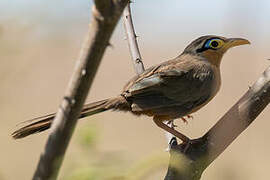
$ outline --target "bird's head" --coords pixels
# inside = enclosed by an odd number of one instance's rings
[[[251,43],[248,40],[240,38],[225,38],[225,37],[209,35],[210,36],[203,36],[195,40],[188,45],[185,49],[183,53],[184,54],[189,54],[194,55],[201,56],[208,60],[211,63],[217,66],[219,66],[223,55],[228,49],[237,46]]]

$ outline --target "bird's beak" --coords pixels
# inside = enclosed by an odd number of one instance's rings
[[[227,41],[224,47],[226,51],[227,50],[230,48],[237,46],[248,44],[249,44],[251,43],[247,40],[242,38],[231,38],[227,39]]]

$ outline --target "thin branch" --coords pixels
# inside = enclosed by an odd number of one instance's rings
[[[270,65],[257,81],[253,85],[229,111],[208,131],[205,135],[198,139],[194,139],[191,143],[187,150],[184,151],[184,145],[180,144],[172,147],[170,163],[167,174],[165,178],[167,180],[199,180],[202,174],[207,167],[230,145],[256,118],[270,102]]]
[[[130,52],[133,62],[134,68],[137,74],[141,74],[145,69],[142,60],[138,45],[137,40],[137,36],[135,33],[131,14],[130,3],[128,3],[128,4],[124,10],[123,15],[124,25],[127,38]]]
[[[64,157],[65,152],[70,140],[78,118],[94,78],[97,70],[106,48],[108,46],[111,35],[122,13],[122,12],[128,1],[126,0],[96,0],[92,10],[92,17],[89,35],[82,49],[73,74],[70,81],[66,92],[60,107],[53,122],[50,134],[45,147],[44,151],[41,155],[37,168],[33,177],[33,179],[56,179]]]
[[[134,67],[135,70],[138,75],[142,73],[145,70],[140,52],[138,45],[137,39],[137,35],[136,35],[131,13],[130,3],[130,1],[124,10],[123,15],[123,17],[125,30],[128,43],[130,52]],[[175,137],[171,134],[167,132],[165,132],[165,135],[167,139],[168,145],[169,145],[168,150],[170,150],[171,145],[176,144],[177,144],[177,141]],[[173,121],[169,122],[166,123],[171,127],[173,127]]]

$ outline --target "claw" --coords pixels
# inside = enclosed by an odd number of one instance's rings
[[[181,117],[181,118],[185,124],[188,124],[188,122],[186,118],[185,117]],[[189,114],[185,116],[189,119],[193,119],[193,116]]]
[[[187,140],[189,141],[185,143],[185,146],[183,150],[183,153],[186,153],[189,148],[191,144],[191,140]]]
[[[173,128],[177,127],[178,126],[174,124],[174,121],[167,121],[166,124]]]
[[[181,117],[181,118],[185,124],[188,124],[188,121],[183,117]]]
[[[189,114],[188,113],[187,118],[192,119],[193,119],[193,116]]]

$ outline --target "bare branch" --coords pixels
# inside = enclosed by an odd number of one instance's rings
[[[270,65],[262,75],[253,85],[231,109],[208,131],[205,135],[198,139],[194,139],[186,151],[184,151],[184,145],[182,144],[172,147],[170,163],[167,174],[165,178],[167,180],[199,180],[203,172],[225,149],[248,127],[270,102]]]
[[[128,4],[124,10],[123,14],[124,24],[126,34],[128,42],[130,53],[133,61],[134,67],[135,70],[137,74],[141,74],[145,69],[142,60],[138,45],[137,40],[137,36],[135,33],[135,32],[132,19],[130,7],[130,3],[128,3]]]
[[[41,156],[40,160],[34,175],[32,179],[56,179],[64,157],[65,152],[71,137],[77,121],[77,119],[82,108],[94,78],[97,70],[106,48],[108,46],[111,35],[117,23],[128,0],[96,0],[92,10],[92,17],[89,36],[83,46],[74,71],[70,81],[66,92],[60,107],[55,118],[52,125],[51,132],[47,141],[44,152]]]

